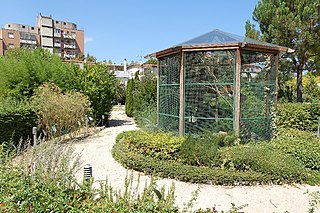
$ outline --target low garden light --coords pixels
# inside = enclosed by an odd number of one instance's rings
[[[89,181],[90,179],[91,177],[92,179],[92,165],[88,164],[87,163],[84,167],[84,179],[85,181]]]

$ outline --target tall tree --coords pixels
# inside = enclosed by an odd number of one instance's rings
[[[292,62],[292,68],[297,75],[297,102],[302,102],[302,74],[304,70],[311,72],[315,72],[317,67],[317,56],[320,43],[320,0],[260,0],[254,10],[253,15],[254,20],[259,23],[260,30],[262,34],[262,40],[269,42],[274,43],[294,49],[294,53],[288,56]]]
[[[245,37],[254,39],[259,40],[260,38],[260,33],[259,31],[255,29],[255,25],[250,23],[250,22],[248,19],[245,24],[245,31],[246,29]]]

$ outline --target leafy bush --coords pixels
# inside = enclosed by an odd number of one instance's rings
[[[2,187],[0,189],[0,199],[2,202],[2,211],[7,212],[39,212],[58,211],[62,212],[68,210],[72,210],[72,205],[77,206],[86,199],[86,194],[75,188],[73,175],[78,165],[79,161],[75,160],[74,164],[70,164],[71,160],[74,156],[71,149],[66,149],[63,147],[53,143],[49,144],[42,144],[29,150],[22,155],[0,164],[0,183]]]
[[[133,101],[133,105],[134,117],[140,113],[141,111],[150,106],[155,106],[157,94],[157,80],[155,75],[150,73],[145,73],[144,76],[143,75],[139,81],[139,78],[135,79],[134,85],[133,97],[134,97]]]
[[[221,162],[220,163],[223,168],[240,171],[254,171],[269,175],[272,177],[272,182],[278,183],[287,182],[285,181],[294,182],[303,182],[307,180],[306,172],[304,166],[298,161],[292,157],[287,155],[280,150],[278,150],[271,146],[266,142],[262,142],[264,143],[259,143],[242,145],[230,147],[222,148],[220,152],[221,158],[220,157]]]
[[[293,129],[283,129],[278,132],[280,133],[278,139],[273,141],[272,144],[275,148],[281,150],[294,158],[304,165],[307,168],[314,170],[320,171],[320,139],[315,137],[312,133],[297,130]]]
[[[156,107],[156,103],[149,103],[149,105],[143,107],[139,112],[135,112],[134,115],[134,116],[136,123],[141,129],[149,131],[156,131],[158,130],[157,125],[157,116]]]
[[[17,156],[13,159],[7,159],[7,161],[0,161],[0,208],[2,212],[160,212],[178,212],[178,208],[174,204],[174,186],[171,186],[167,193],[163,187],[158,190],[153,178],[145,187],[142,193],[137,192],[138,187],[133,186],[133,176],[127,177],[125,181],[125,192],[121,193],[114,190],[111,185],[105,184],[101,184],[100,190],[96,190],[92,188],[90,183],[78,184],[74,178],[75,171],[78,169],[80,164],[78,155],[74,155],[71,148],[67,148],[56,143],[44,143],[30,149],[22,155]],[[98,193],[98,197],[93,196]]]
[[[187,165],[177,162],[173,161],[159,160],[133,152],[129,144],[124,140],[120,140],[122,139],[121,134],[117,139],[117,141],[112,150],[113,157],[123,165],[127,168],[133,169],[147,174],[151,174],[159,176],[166,178],[172,178],[187,182],[204,183],[224,185],[250,185],[260,183],[269,183],[273,177],[258,172],[250,171],[243,172],[239,171],[234,171],[217,168],[200,167],[196,166]]]
[[[114,105],[115,87],[116,79],[114,73],[108,70],[106,66],[101,64],[95,64],[93,65],[89,64],[85,64],[84,69],[80,69],[73,73],[73,85],[72,89],[73,89],[82,93],[89,97],[89,100],[91,104],[92,112],[91,112],[95,120],[100,120],[104,114],[106,120],[110,117],[110,113]]]
[[[134,81],[133,79],[129,79],[127,84],[126,93],[126,99],[125,108],[125,112],[127,116],[132,117],[133,115],[133,97],[134,85]]]
[[[115,145],[113,149],[113,157],[126,167],[150,174],[154,174],[164,177],[169,177],[185,181],[204,183],[224,184],[228,185],[237,184],[278,183],[305,183],[316,184],[320,183],[320,174],[318,170],[319,160],[319,145],[315,140],[300,147],[305,151],[298,152],[299,145],[295,146],[289,143],[289,140],[278,143],[275,141],[271,142],[251,143],[235,146],[230,146],[231,136],[224,134],[206,134],[202,136],[191,136],[184,141],[174,144],[174,148],[166,141],[172,141],[175,137],[172,136],[168,138],[167,134],[159,133],[149,133],[138,131],[123,132],[117,137]],[[171,150],[175,150],[172,154]]]
[[[320,118],[320,103],[284,103],[278,105],[277,120],[277,126],[281,128],[292,128],[300,130],[315,131],[316,131],[318,125],[318,121]]]
[[[78,69],[78,67],[67,63],[63,63],[58,56],[50,53],[50,52],[40,48],[33,51],[26,49],[22,49],[14,49],[8,50],[4,56],[0,58],[0,87],[1,95],[5,97],[12,97],[18,99],[23,99],[31,97],[35,89],[42,84],[49,81],[53,82],[64,90],[69,89],[72,84],[72,76]]]
[[[36,118],[35,114],[31,108],[30,104],[26,101],[17,101],[10,98],[1,99],[0,104],[0,144],[5,143],[8,149],[13,148],[11,142],[16,146],[21,139],[27,139],[28,137],[32,138],[32,127],[36,126]]]
[[[74,132],[80,128],[79,122],[83,120],[85,115],[89,110],[89,104],[88,98],[84,95],[80,93],[76,92],[70,92],[62,93],[59,87],[52,83],[53,84],[45,84],[37,89],[32,99],[32,105],[36,113],[38,120],[38,124],[41,129],[45,130],[46,134],[48,138],[52,138],[54,136],[59,136],[70,133]]]
[[[177,154],[182,142],[183,142],[183,138],[174,136],[173,134],[165,133],[156,133],[140,131],[130,131],[119,134],[117,138],[122,138],[125,142],[125,143],[129,144],[131,150],[136,153],[142,154],[142,155],[151,157],[155,159],[162,160],[171,160],[177,158]]]
[[[201,135],[188,135],[188,136],[181,146],[179,154],[180,159],[185,163],[190,165],[199,166],[206,166],[211,167],[219,158],[219,154],[218,150],[219,146],[223,146],[232,142],[232,137],[230,137],[226,134],[219,134],[205,133]]]

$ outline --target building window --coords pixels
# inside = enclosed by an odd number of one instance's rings
[[[14,44],[13,43],[9,43],[8,46],[9,49],[14,48]]]
[[[8,38],[14,39],[14,33],[10,32],[8,34]]]
[[[60,21],[56,21],[56,24],[60,23],[58,22]]]
[[[60,29],[56,29],[55,27],[54,32],[55,33],[60,33],[61,32]]]
[[[25,29],[25,26],[22,26],[23,29]]]
[[[34,27],[31,27],[31,30],[34,30]]]
[[[9,27],[11,27],[10,23],[8,26]]]
[[[65,25],[66,25],[66,22],[62,23]]]

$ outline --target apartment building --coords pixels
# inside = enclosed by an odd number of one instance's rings
[[[0,55],[3,55],[6,50],[15,47],[34,49],[40,47],[46,49],[52,53],[56,54],[64,59],[70,59],[84,54],[84,30],[78,30],[76,24],[70,22],[55,20],[50,16],[44,16],[40,14],[37,18],[37,26],[29,26],[21,24],[6,24],[0,31]]]

